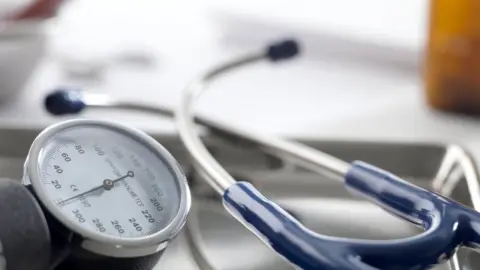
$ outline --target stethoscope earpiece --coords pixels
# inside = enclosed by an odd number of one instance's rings
[[[299,45],[297,41],[293,39],[288,39],[278,42],[274,43],[267,47],[267,54],[268,58],[272,61],[277,61],[284,60],[292,58],[296,56],[300,53],[300,49]]]
[[[45,99],[45,107],[50,114],[57,115],[75,114],[81,112],[86,106],[82,98],[80,91],[59,89],[54,91],[48,95]]]

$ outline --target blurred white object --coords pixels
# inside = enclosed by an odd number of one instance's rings
[[[286,0],[242,1],[238,0],[230,1],[210,0],[213,12],[217,16],[228,21],[228,16],[235,16],[230,19],[239,19],[238,23],[251,19],[256,22],[265,22],[265,27],[274,25],[278,27],[286,27],[285,30],[292,29],[300,29],[338,36],[338,37],[354,41],[385,46],[398,46],[408,48],[419,48],[423,45],[429,7],[429,0],[396,0],[392,1],[372,0],[357,1],[353,0],[338,0],[334,1],[324,0],[312,1],[308,0],[290,1]],[[256,29],[249,29],[252,35],[258,34]],[[248,34],[247,29],[243,29],[243,34]],[[242,25],[237,25],[240,32]],[[226,25],[219,24],[220,28]],[[227,25],[231,28],[236,25]]]
[[[104,76],[107,65],[107,61],[101,57],[94,57],[82,55],[76,57],[73,55],[69,55],[67,56],[60,56],[58,60],[58,64],[63,76],[69,81],[71,80],[75,81],[79,80],[92,82],[93,81],[97,82],[102,80]]]
[[[120,49],[113,52],[83,52],[73,51],[69,53],[63,53],[56,56],[59,67],[64,76],[67,81],[80,81],[84,83],[101,82],[104,78],[109,69],[121,67],[131,68],[142,71],[150,69],[156,66],[156,58],[154,52],[150,52],[142,49]]]
[[[211,0],[211,15],[215,25],[219,28],[222,38],[230,45],[238,46],[242,45],[253,46],[271,41],[280,36],[293,36],[301,40],[304,45],[304,52],[308,57],[324,60],[332,59],[338,61],[358,62],[362,65],[375,65],[384,70],[386,64],[395,69],[411,70],[418,73],[425,41],[429,4],[428,0],[396,0],[392,1],[372,0],[357,1],[353,0],[323,0],[311,1],[307,0],[291,1],[286,0],[242,1],[227,1]]]
[[[3,102],[23,90],[25,84],[29,79],[45,52],[46,44],[45,26],[48,21],[57,14],[58,9],[67,0],[0,0],[0,102]]]
[[[0,20],[4,18],[8,17],[19,12],[24,9],[28,6],[32,4],[35,0],[0,0]]]
[[[119,51],[113,55],[111,61],[113,64],[138,68],[143,68],[147,69],[156,66],[157,58],[154,52],[150,50],[142,48],[127,48]]]
[[[31,20],[32,21],[22,20],[22,21],[3,23],[0,27],[0,102],[4,101],[9,98],[22,89],[39,62],[45,51],[45,38],[43,30],[43,21]]]

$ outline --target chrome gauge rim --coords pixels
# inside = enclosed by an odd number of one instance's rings
[[[35,192],[41,202],[50,213],[64,225],[74,232],[82,236],[87,239],[103,243],[107,243],[118,246],[145,246],[162,243],[172,238],[178,233],[185,223],[190,208],[191,200],[190,193],[186,178],[180,166],[174,158],[165,148],[152,138],[145,133],[136,129],[111,121],[83,119],[76,119],[63,122],[50,126],[40,133],[34,141],[29,152],[26,164],[26,173]],[[118,237],[87,228],[67,217],[53,201],[51,197],[47,192],[42,181],[39,165],[41,161],[40,154],[46,142],[52,138],[58,133],[70,128],[78,127],[80,126],[101,127],[122,133],[146,146],[156,154],[161,159],[171,172],[177,184],[179,197],[178,209],[172,220],[163,229],[149,235],[132,238]]]

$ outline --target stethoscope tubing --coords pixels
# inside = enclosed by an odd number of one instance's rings
[[[216,68],[200,76],[185,88],[180,106],[175,115],[179,135],[192,158],[195,167],[204,177],[223,197],[224,206],[234,217],[275,251],[299,267],[306,269],[384,269],[391,268],[396,269],[401,267],[415,269],[427,268],[452,256],[457,246],[468,239],[458,240],[458,236],[464,232],[457,230],[460,216],[468,216],[469,222],[479,220],[478,215],[471,210],[428,191],[414,186],[391,174],[368,164],[356,161],[350,165],[331,156],[324,156],[319,160],[315,159],[318,151],[313,150],[314,155],[301,160],[316,167],[326,168],[337,175],[344,177],[346,187],[351,191],[373,201],[391,213],[428,230],[419,236],[393,241],[368,242],[349,239],[338,239],[316,234],[304,227],[280,207],[266,198],[249,183],[235,181],[231,175],[215,160],[201,141],[196,129],[193,109],[195,100],[201,95],[209,81],[231,69],[264,59],[269,59],[270,55],[264,52],[238,59]],[[258,136],[252,136],[260,139],[260,145],[269,145],[272,141],[274,146],[282,148],[284,141],[266,140]],[[283,149],[286,153],[302,158],[305,148],[298,149]],[[426,256],[418,255],[420,250],[430,248],[430,253]],[[444,214],[447,208],[453,215]],[[361,260],[351,262],[354,257]],[[331,256],[325,259],[326,253]]]
[[[456,248],[461,245],[473,247],[480,243],[478,213],[455,202],[428,191],[412,185],[389,173],[362,162],[347,163],[336,158],[301,144],[256,134],[230,126],[217,124],[194,116],[193,107],[194,102],[211,80],[233,69],[265,59],[275,61],[293,56],[296,51],[291,42],[272,45],[264,52],[250,54],[213,69],[194,80],[185,90],[181,105],[175,113],[176,121],[180,136],[192,158],[193,164],[200,174],[216,191],[222,195],[225,208],[239,221],[260,238],[263,242],[292,263],[304,269],[424,269],[451,257]],[[252,142],[267,152],[293,161],[297,164],[322,174],[332,175],[343,182],[348,189],[379,205],[391,213],[424,228],[426,232],[411,238],[380,241],[370,241],[330,237],[317,234],[307,229],[277,205],[263,196],[249,183],[235,181],[210,154],[202,143],[196,130],[195,121],[207,126],[215,132]],[[148,106],[132,102],[119,103],[111,100],[96,99],[92,96],[85,100],[71,93],[67,94],[60,92],[49,97],[47,105],[52,113],[77,113],[86,107],[121,108],[151,112],[164,115],[172,115],[172,111],[154,106]]]

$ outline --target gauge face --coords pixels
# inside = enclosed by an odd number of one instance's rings
[[[58,209],[63,217],[88,230],[118,238],[137,238],[152,235],[164,229],[174,218],[178,211],[180,203],[180,194],[176,177],[166,160],[150,146],[132,135],[118,130],[98,125],[78,125],[61,130],[50,137],[42,144],[37,161],[37,171],[44,196]]]

